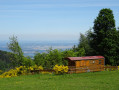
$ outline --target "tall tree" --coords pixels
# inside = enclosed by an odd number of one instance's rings
[[[12,52],[13,53],[12,56],[11,61],[12,61],[14,65],[12,66],[19,66],[23,64],[23,53],[21,47],[20,48],[19,44],[17,40],[17,37],[13,35],[13,36],[9,38],[10,40],[9,44],[8,42],[8,47]]]
[[[118,52],[119,52],[119,41],[118,43],[119,37],[119,27],[117,30],[117,47],[116,48],[117,52]],[[119,65],[119,54],[117,53],[117,60],[116,58],[117,62],[116,60],[117,65]]]
[[[92,55],[93,55],[93,51],[94,52],[92,48],[90,46],[91,35],[92,33],[90,28],[85,34],[80,33],[82,34],[80,34],[79,42],[78,49],[83,48],[84,48],[85,52],[87,56]]]
[[[97,18],[94,21],[94,28],[93,26],[94,31],[92,35],[92,39],[91,44],[92,48],[96,51],[95,54],[96,55],[103,55],[106,59],[106,63],[109,64],[115,65],[116,64],[116,60],[115,62],[117,56],[115,55],[117,55],[116,50],[116,33],[115,22],[113,14],[113,11],[109,9],[105,8],[107,9],[104,9],[100,10],[100,11]]]

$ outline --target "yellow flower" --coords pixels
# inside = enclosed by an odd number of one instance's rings
[[[0,70],[0,73],[4,71]]]
[[[41,66],[38,67],[39,70],[43,70],[43,67]]]
[[[118,69],[119,71],[119,67],[118,65]]]
[[[0,74],[0,78],[3,78],[2,74],[1,76]]]
[[[56,74],[62,74],[68,72],[68,66],[60,65],[61,66],[55,65],[53,69],[54,70]]]
[[[31,70],[33,70],[33,67],[28,68]]]

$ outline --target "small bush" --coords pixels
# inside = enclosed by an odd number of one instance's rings
[[[44,67],[35,65],[30,67],[29,66],[29,70],[32,74],[35,73],[39,73],[39,70],[43,70],[43,68]]]
[[[0,74],[1,73],[4,71],[0,70]]]
[[[14,77],[17,76],[17,70],[15,69],[16,70],[12,69],[7,72],[5,72],[1,75],[0,76],[2,78]]]
[[[119,67],[118,65],[118,69],[119,71]]]
[[[53,69],[55,72],[55,74],[63,74],[68,72],[68,66],[60,65],[55,65]]]

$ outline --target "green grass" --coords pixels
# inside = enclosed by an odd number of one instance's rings
[[[76,74],[57,75],[51,75],[47,74],[43,75],[43,74],[32,75],[28,75],[16,77],[8,78],[0,78],[0,90],[119,90],[119,71],[106,71],[102,72],[96,72]]]

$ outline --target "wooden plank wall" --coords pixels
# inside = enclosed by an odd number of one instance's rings
[[[104,59],[97,59],[95,60],[83,60],[75,61],[75,73],[88,72],[100,71],[104,71],[104,68],[101,67],[104,67]],[[71,71],[71,70],[70,69],[70,71]],[[73,70],[73,72],[74,72],[74,71]]]
[[[82,67],[76,68],[75,66],[73,67],[74,66],[70,67],[69,68],[68,74],[69,72],[70,74],[73,73],[79,73],[90,72],[103,71],[107,71],[110,70],[108,71],[113,70],[118,70],[118,67],[116,66],[108,66],[94,67]]]
[[[96,59],[98,60],[85,60],[75,61],[76,67],[82,67],[89,66],[87,67],[92,66],[97,66],[104,65],[104,59],[98,59],[100,60]]]

